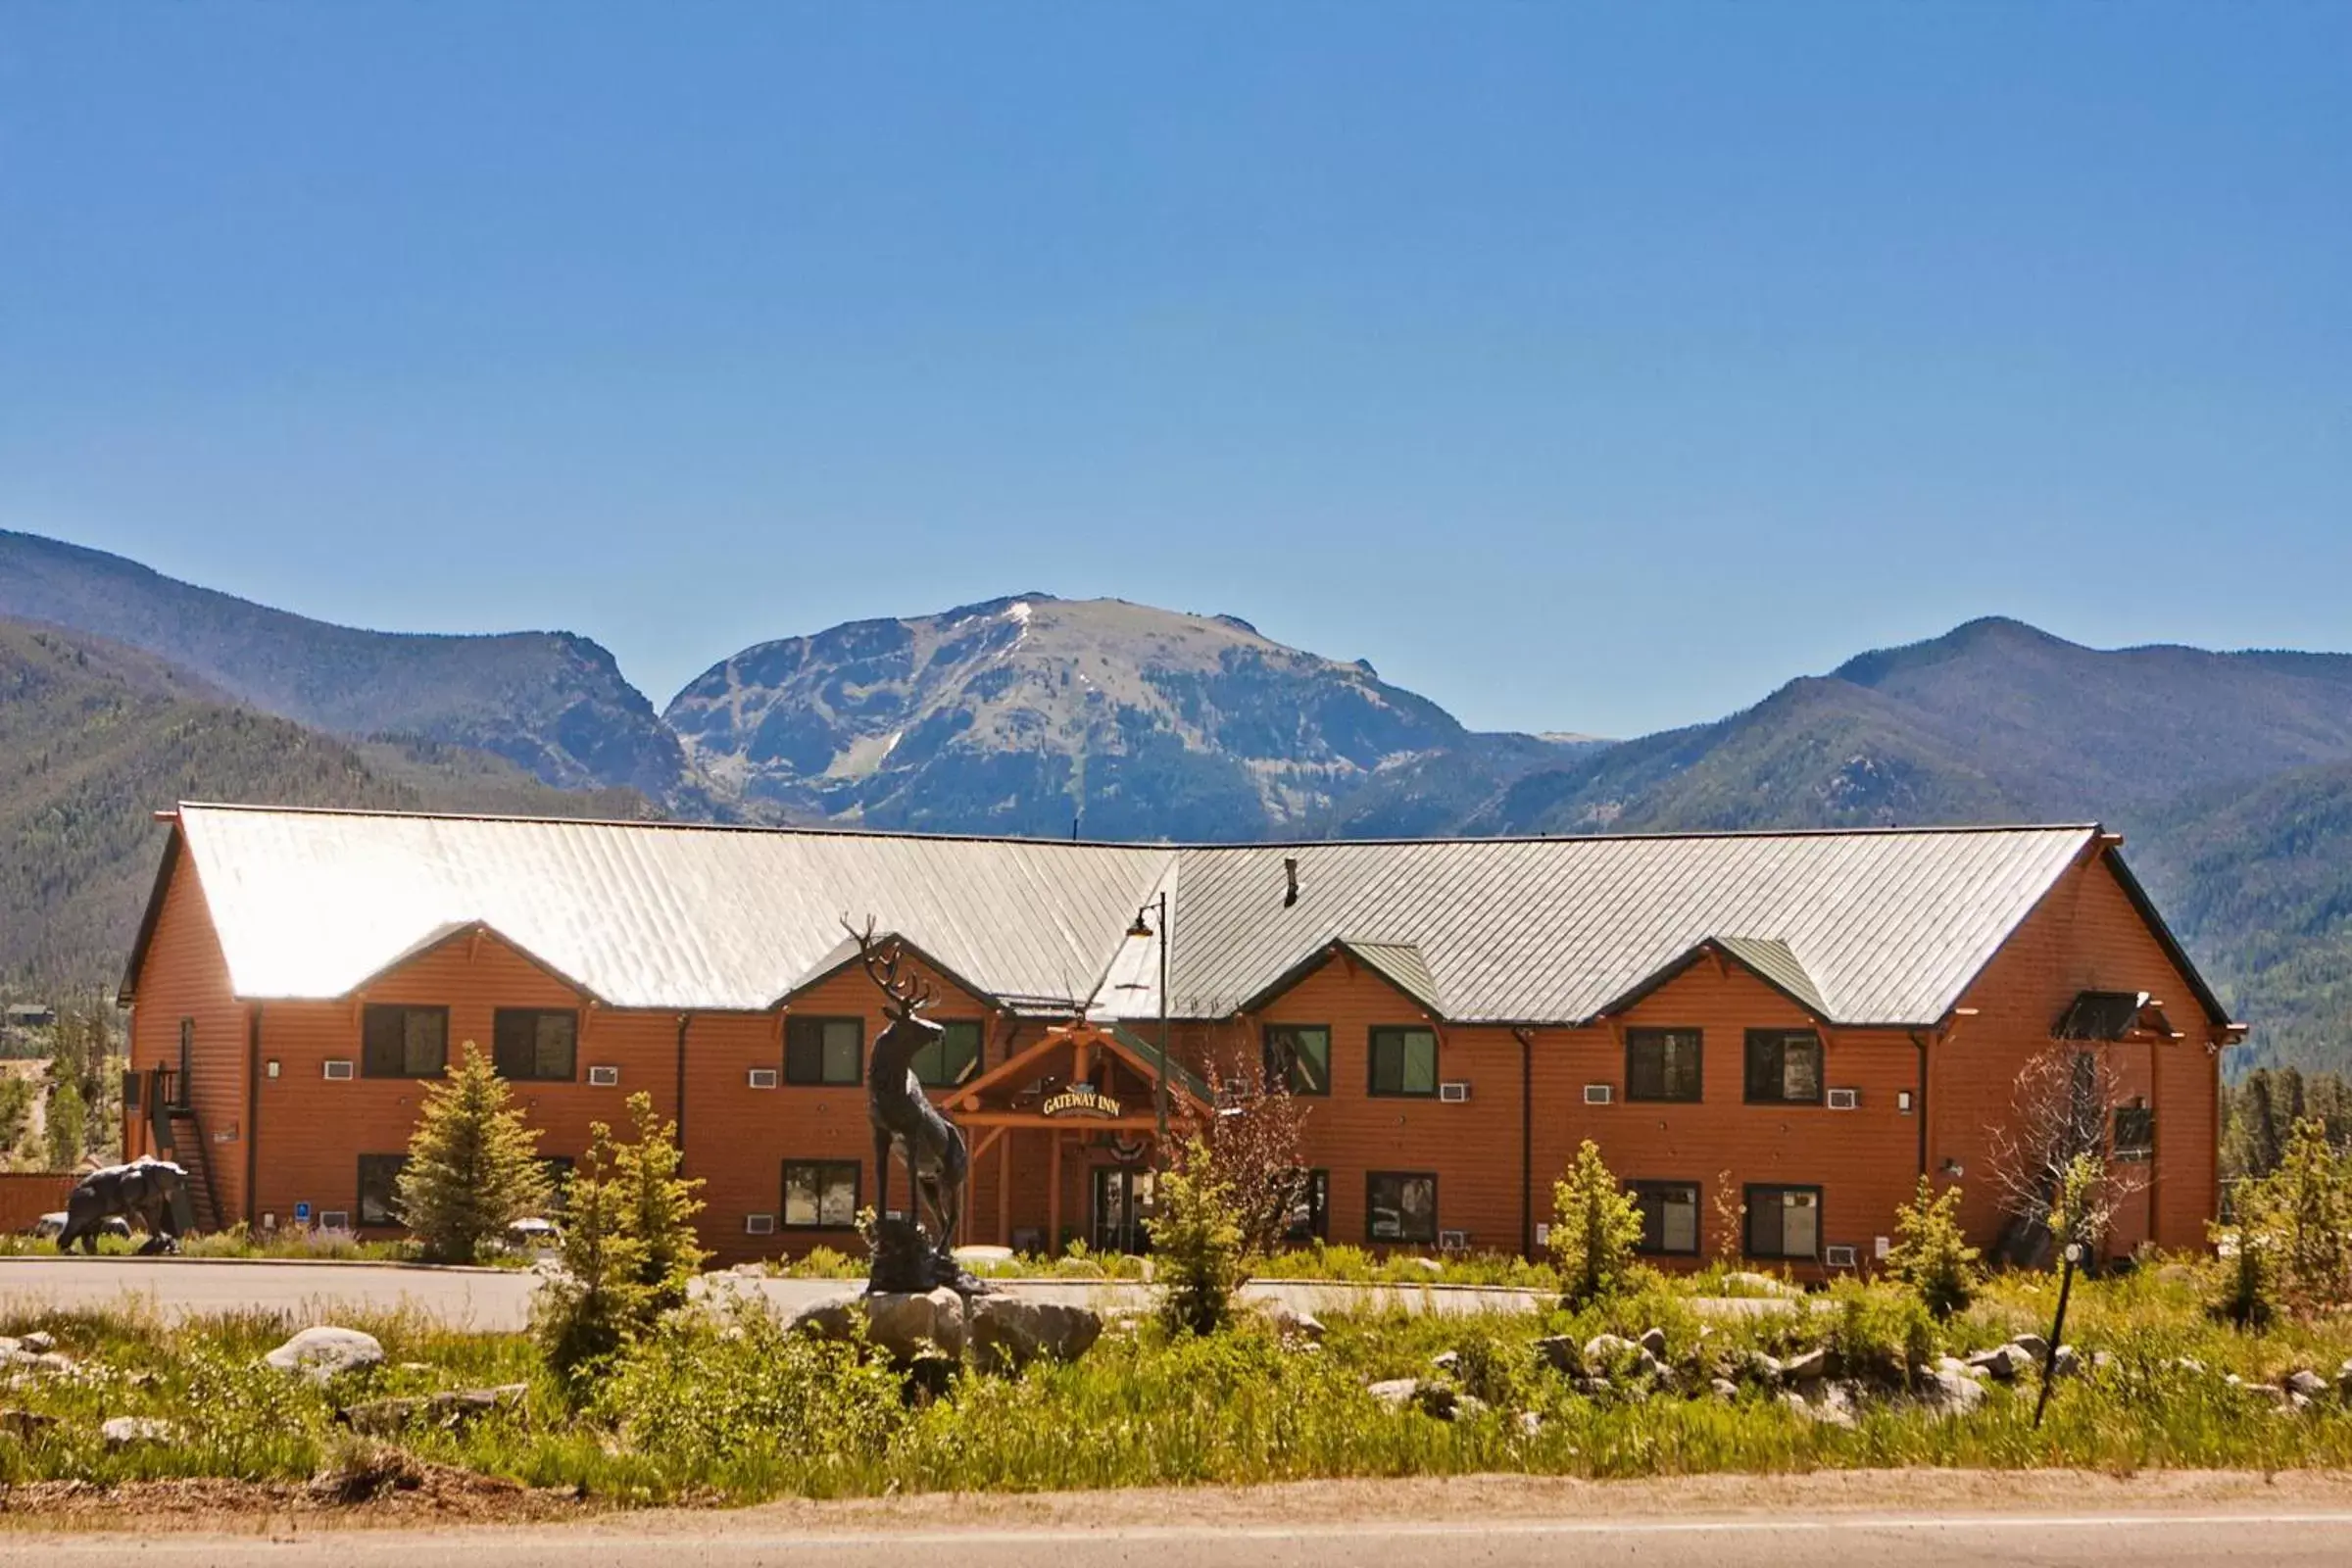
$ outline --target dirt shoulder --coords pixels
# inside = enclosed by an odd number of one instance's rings
[[[1210,1526],[1298,1528],[1553,1520],[1724,1519],[1790,1515],[1935,1513],[1963,1517],[1998,1514],[2215,1513],[2352,1509],[2352,1472],[2148,1472],[2127,1477],[2073,1471],[1835,1470],[1785,1476],[1698,1476],[1605,1482],[1511,1476],[1318,1481],[1247,1488],[1217,1487],[1014,1494],[939,1494],[830,1501],[787,1500],[742,1508],[618,1510],[572,1494],[427,1468],[349,1501],[349,1488],[201,1481],[145,1483],[114,1489],[52,1482],[0,1490],[0,1530],[12,1535],[124,1530],[280,1535],[326,1530],[473,1531],[525,1529],[582,1539],[1060,1531],[1076,1535]]]

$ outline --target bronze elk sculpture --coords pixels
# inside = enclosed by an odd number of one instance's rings
[[[910,1065],[917,1052],[943,1037],[943,1029],[920,1014],[932,998],[928,983],[906,962],[905,947],[895,939],[876,943],[871,916],[861,931],[844,916],[842,923],[857,943],[863,970],[884,994],[888,1025],[873,1043],[867,1069],[867,1106],[875,1149],[877,1235],[874,1272],[868,1290],[928,1290],[935,1284],[957,1282],[959,1274],[951,1260],[960,1215],[969,1155],[963,1137],[925,1094]],[[886,1273],[904,1275],[915,1266],[908,1257],[887,1264],[885,1254],[918,1240],[921,1208],[927,1207],[936,1228],[925,1279],[885,1279]],[[914,1199],[907,1205],[910,1224],[889,1220],[890,1170],[894,1151],[906,1165]],[[892,1237],[897,1225],[906,1225],[909,1234]]]

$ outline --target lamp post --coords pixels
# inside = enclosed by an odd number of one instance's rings
[[[1157,1156],[1164,1164],[1166,1155],[1168,1106],[1167,1088],[1169,1041],[1168,1034],[1168,979],[1170,937],[1167,897],[1164,889],[1152,900],[1140,906],[1127,936],[1146,938],[1155,935],[1149,916],[1156,909],[1158,946],[1158,984],[1157,988],[1158,1047],[1154,1092]]]

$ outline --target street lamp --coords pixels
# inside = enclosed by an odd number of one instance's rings
[[[1156,1147],[1159,1160],[1164,1164],[1167,1157],[1168,996],[1169,927],[1167,896],[1164,890],[1138,908],[1135,920],[1127,932],[1129,938],[1152,938],[1155,930],[1149,917],[1156,907],[1158,944],[1158,1057],[1154,1096],[1155,1102]]]

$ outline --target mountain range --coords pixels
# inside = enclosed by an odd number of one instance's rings
[[[153,849],[145,811],[179,797],[703,818],[1116,839],[1534,834],[2099,819],[2132,835],[2132,858],[2222,993],[2256,1026],[2241,1061],[2352,1062],[2352,655],[2173,648],[2092,650],[1997,617],[1789,681],[1752,708],[1711,723],[1624,741],[1477,732],[1371,668],[1282,646],[1238,618],[1027,592],[906,619],[864,620],[759,645],[718,662],[657,711],[599,644],[566,631],[428,637],[338,627],[178,582],[120,558],[25,534],[0,533],[0,981],[76,983],[103,976],[124,950]]]

